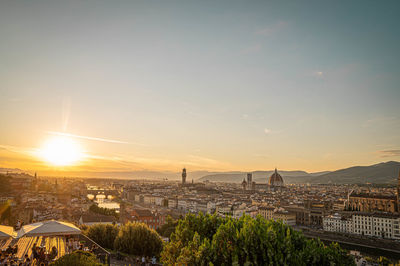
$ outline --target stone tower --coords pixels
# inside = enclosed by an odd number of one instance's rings
[[[182,173],[182,185],[186,184],[186,179],[187,175],[186,172],[186,168],[183,168]]]
[[[252,173],[248,173],[247,176],[247,186],[248,190],[251,190],[252,188],[251,189],[252,185]]]

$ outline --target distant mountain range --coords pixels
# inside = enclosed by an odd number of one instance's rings
[[[285,183],[338,183],[342,184],[359,183],[396,183],[400,169],[400,162],[390,161],[368,166],[357,166],[338,170],[330,172],[329,171],[313,173],[308,173],[304,171],[291,171],[277,170],[283,178]],[[221,172],[219,173],[215,173],[209,174],[200,178],[199,181],[204,181],[206,180],[218,182],[240,182],[247,176],[247,172]],[[257,171],[251,172],[253,175],[253,180],[258,183],[266,183],[273,172],[273,170],[268,171]]]
[[[400,162],[390,161],[368,166],[356,166],[339,170],[310,173],[303,171],[293,171],[277,170],[282,176],[285,183],[336,183],[340,184],[361,183],[396,183],[400,168]],[[172,172],[150,171],[142,171],[85,172],[60,172],[56,171],[46,173],[46,176],[84,177],[93,178],[110,178],[133,179],[146,179],[161,180],[165,179],[174,180],[181,180],[181,172]],[[195,181],[200,182],[207,180],[217,182],[225,182],[238,183],[247,177],[247,172],[236,171],[222,172],[196,171],[191,172],[188,168],[187,182]],[[253,171],[253,180],[258,183],[266,183],[274,170],[267,171]],[[0,173],[4,173],[8,172],[13,173],[23,172],[23,170],[15,168],[0,168]],[[38,176],[44,175],[38,172]]]

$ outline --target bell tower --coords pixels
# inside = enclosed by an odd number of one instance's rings
[[[182,185],[185,185],[186,181],[186,176],[187,176],[186,172],[186,168],[183,168],[182,173]]]

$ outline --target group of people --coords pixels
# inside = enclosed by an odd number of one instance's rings
[[[153,265],[157,264],[156,258],[153,256],[152,258],[146,257],[142,256],[144,257],[137,257],[136,259],[136,263],[133,265],[138,265],[142,266]]]
[[[92,245],[92,247],[90,248],[85,246],[80,242],[78,238],[71,238],[73,237],[69,238],[68,237],[67,242],[68,252],[71,253],[76,250],[89,251],[93,253],[95,253],[95,252],[97,249],[96,245]]]
[[[24,258],[19,259],[16,255],[18,251],[18,244],[13,247],[11,245],[4,251],[0,251],[0,265],[19,266],[31,266],[35,265],[44,266],[56,258],[58,254],[57,247],[53,246],[50,251],[46,251],[46,248],[41,246],[37,246],[35,242],[32,248],[32,253],[30,257],[28,254],[25,254]]]
[[[30,255],[28,257],[28,253],[22,258],[17,257],[18,251],[18,245],[10,245],[4,250],[0,250],[0,266],[6,265],[29,266],[38,266],[47,265],[58,257],[59,252],[56,246],[53,246],[50,250],[46,250],[46,246],[41,246],[34,243],[31,249]],[[96,254],[98,250],[97,251],[97,246],[93,244],[92,247],[85,246],[81,243],[77,237],[68,237],[66,245],[69,254],[76,250],[88,251]]]
[[[36,243],[35,243],[32,248],[32,261],[37,263],[35,264],[38,265],[46,265],[50,262],[54,260],[57,256],[58,255],[58,251],[56,247],[54,245],[49,252],[48,252],[44,246],[37,246]]]
[[[1,251],[0,252],[0,265],[19,265],[18,259],[16,256],[16,255],[18,251],[18,245],[15,245],[13,248],[10,244],[5,250]]]

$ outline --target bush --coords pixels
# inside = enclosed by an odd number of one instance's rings
[[[162,249],[163,245],[162,239],[160,237],[157,232],[149,228],[146,224],[140,223],[135,222],[133,223],[128,223],[120,227],[119,233],[115,240],[114,246],[116,250],[125,253],[132,255],[139,256],[154,256],[158,257]]]
[[[114,249],[114,243],[119,231],[118,227],[116,225],[106,224],[108,225],[102,224],[94,224],[96,225],[89,226],[84,232],[85,236],[86,235],[102,247],[110,249]]]
[[[105,265],[100,263],[97,259],[95,255],[89,252],[81,251],[76,251],[74,252],[66,255],[60,258],[54,262],[50,263],[50,265],[55,266],[72,266],[70,265],[79,266],[92,266],[92,265],[96,266],[100,266]]]
[[[321,241],[305,238],[302,233],[294,230],[289,226],[281,223],[267,220],[259,216],[255,219],[245,216],[238,220],[230,218],[221,218],[214,215],[196,215],[189,214],[184,219],[179,221],[175,231],[171,236],[171,241],[166,244],[161,254],[161,261],[166,265],[273,265],[354,265],[354,261],[337,243],[326,247]]]

